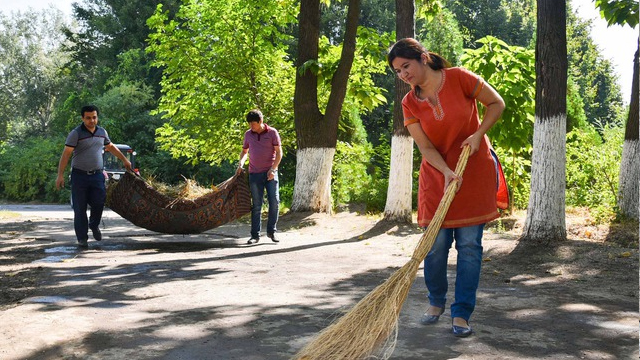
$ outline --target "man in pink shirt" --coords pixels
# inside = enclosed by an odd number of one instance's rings
[[[281,140],[278,131],[264,123],[262,111],[255,109],[247,112],[246,119],[250,126],[249,130],[245,132],[243,147],[240,156],[238,171],[242,169],[249,153],[249,185],[252,196],[251,229],[251,237],[247,244],[253,244],[258,242],[260,238],[261,222],[261,212],[265,188],[267,191],[268,209],[267,236],[274,242],[279,242],[275,234],[277,230],[276,226],[278,218],[279,206],[278,166],[282,158]]]

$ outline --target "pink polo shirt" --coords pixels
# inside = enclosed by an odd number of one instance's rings
[[[249,155],[249,173],[258,173],[267,172],[272,166],[275,160],[276,155],[274,146],[281,146],[281,140],[278,131],[274,128],[264,124],[266,129],[261,133],[257,133],[250,130],[246,131],[244,137],[243,149],[248,149]]]

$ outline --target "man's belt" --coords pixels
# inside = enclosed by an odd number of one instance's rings
[[[97,173],[102,173],[103,171],[103,169],[98,169],[87,171],[75,168],[72,168],[72,171],[75,172],[87,175],[93,175]]]

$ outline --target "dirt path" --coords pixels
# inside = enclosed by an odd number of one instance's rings
[[[282,243],[274,244],[265,237],[257,245],[246,245],[248,226],[245,221],[229,224],[200,235],[174,236],[153,233],[116,218],[106,219],[102,243],[91,242],[88,251],[76,250],[71,219],[31,217],[0,218],[0,359],[236,359],[241,360],[288,359],[318,332],[381,283],[408,260],[421,233],[412,226],[399,227],[380,223],[377,219],[346,212],[331,216],[316,214],[287,214],[280,221]],[[477,307],[471,322],[476,334],[463,340],[451,336],[447,310],[439,323],[427,328],[416,321],[427,307],[421,269],[400,315],[399,338],[391,359],[638,359],[638,246],[629,248],[605,241],[602,231],[578,222],[570,224],[570,240],[552,251],[536,253],[511,252],[516,248],[520,227],[500,232],[486,231],[484,242],[485,253]],[[453,270],[450,274],[451,284],[455,278]]]

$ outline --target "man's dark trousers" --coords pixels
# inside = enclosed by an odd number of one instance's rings
[[[71,187],[74,216],[74,228],[78,242],[85,243],[88,239],[88,232],[89,228],[94,229],[98,228],[101,220],[106,198],[105,178],[103,172],[99,171],[90,175],[82,171],[72,170],[71,177]],[[90,215],[87,219],[87,205],[90,205]]]

